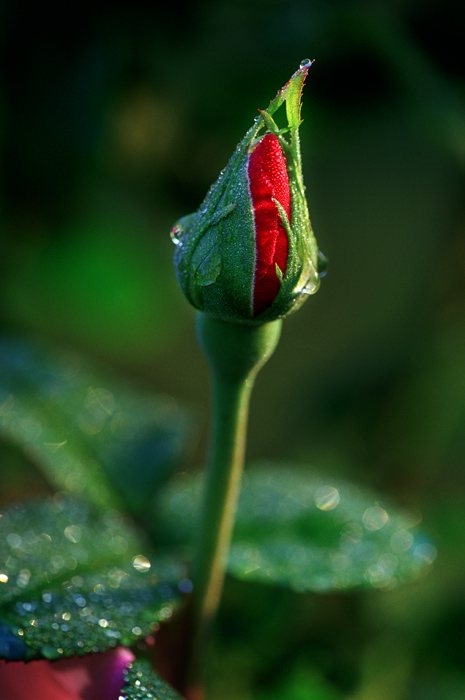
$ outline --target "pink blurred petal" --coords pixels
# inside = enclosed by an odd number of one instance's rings
[[[0,700],[67,700],[118,700],[123,681],[124,670],[128,663],[134,660],[134,656],[130,650],[123,647],[119,647],[105,652],[55,661],[10,662],[0,661]]]

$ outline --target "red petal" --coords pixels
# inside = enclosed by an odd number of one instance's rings
[[[280,281],[276,273],[276,263],[284,274],[288,256],[288,237],[277,208],[273,198],[280,203],[291,222],[291,202],[288,176],[285,160],[278,139],[272,134],[266,134],[257,145],[249,157],[248,168],[249,189],[254,213],[255,235],[255,268],[253,298],[254,315],[258,315],[271,305],[279,291]]]

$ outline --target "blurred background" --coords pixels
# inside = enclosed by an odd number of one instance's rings
[[[328,274],[316,296],[286,322],[278,351],[257,380],[250,425],[249,458],[298,462],[318,471],[370,486],[423,517],[423,526],[440,550],[434,573],[421,583],[393,592],[314,597],[229,583],[212,680],[213,698],[251,700],[462,700],[465,696],[465,513],[465,179],[465,5],[455,0],[359,0],[209,0],[187,3],[105,3],[64,5],[59,9],[6,0],[0,6],[0,147],[2,155],[0,202],[0,331],[78,350],[137,385],[172,396],[192,409],[199,427],[185,467],[201,465],[207,436],[209,393],[207,370],[195,340],[194,313],[176,288],[169,231],[176,219],[196,209],[260,108],[264,108],[304,58],[316,59],[305,84],[301,141],[310,215],[319,244],[329,259]]]

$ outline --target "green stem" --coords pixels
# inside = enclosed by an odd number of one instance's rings
[[[235,516],[244,460],[248,414],[250,397],[256,375],[272,354],[278,342],[282,324],[280,320],[257,326],[252,326],[221,321],[199,312],[197,320],[197,329],[199,342],[207,358],[212,375],[213,397],[213,423],[208,468],[201,523],[194,567],[194,584],[189,652],[187,667],[187,698],[201,698],[206,653],[213,622],[219,605]]]

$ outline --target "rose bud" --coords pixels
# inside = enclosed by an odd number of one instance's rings
[[[176,246],[174,258],[177,277],[183,292],[194,307],[218,319],[258,324],[278,319],[297,309],[309,294],[313,294],[319,287],[318,248],[310,224],[302,175],[299,134],[302,85],[312,61],[304,61],[299,69],[254,122],[197,212],[179,220],[173,228],[171,236]],[[287,127],[280,130],[271,116],[286,102]]]
[[[118,700],[124,680],[124,672],[129,663],[133,661],[135,657],[129,649],[121,646],[102,653],[95,653],[52,661],[45,660],[29,661],[0,661],[0,697],[4,700],[74,700]]]

